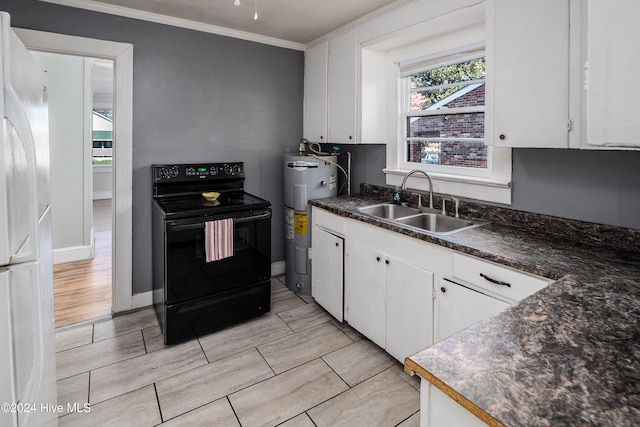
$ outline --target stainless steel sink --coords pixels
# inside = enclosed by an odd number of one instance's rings
[[[384,204],[379,204],[362,207],[357,209],[359,213],[386,219],[394,219],[414,215],[421,212],[417,209],[394,204],[382,203]]]
[[[478,220],[452,217],[432,212],[425,212],[425,210],[433,211],[431,209],[425,208],[418,209],[389,203],[382,203],[358,208],[357,212],[420,230],[429,233],[441,235],[451,234],[460,231],[487,224],[489,222]]]
[[[466,229],[483,225],[488,222],[482,221],[470,220],[461,218],[457,218],[440,214],[430,213],[424,213],[416,215],[397,219],[397,222],[412,227],[439,234],[449,234]]]

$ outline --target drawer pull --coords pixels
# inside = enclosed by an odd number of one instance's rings
[[[504,282],[494,279],[491,278],[482,273],[480,273],[480,276],[486,280],[494,284],[502,286],[511,287],[511,284],[507,282]]]

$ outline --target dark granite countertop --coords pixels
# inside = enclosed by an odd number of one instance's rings
[[[382,192],[367,192],[362,196],[314,200],[311,204],[343,216],[359,220],[490,261],[555,280],[552,284],[508,309],[429,347],[405,360],[405,371],[419,374],[490,425],[525,426],[623,426],[640,425],[640,249],[640,231],[592,224],[465,203],[461,204],[461,213],[492,220],[491,224],[443,236],[436,236],[416,231],[357,213],[357,207],[391,200],[386,188]]]

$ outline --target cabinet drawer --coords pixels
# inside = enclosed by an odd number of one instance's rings
[[[485,290],[499,298],[517,302],[532,294],[548,285],[550,281],[544,278],[527,274],[496,264],[475,258],[458,254],[453,254],[453,275],[454,277],[478,288]]]
[[[319,208],[314,207],[312,211],[312,217],[313,225],[321,227],[333,232],[343,237],[345,233],[345,218],[331,213]]]

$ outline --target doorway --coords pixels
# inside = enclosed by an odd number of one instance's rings
[[[47,71],[48,87],[52,228],[55,327],[62,327],[112,316],[112,221],[113,117],[113,60],[75,56],[50,52],[31,51],[33,55]]]
[[[151,303],[151,295],[133,298],[132,293],[132,128],[133,45],[129,44],[16,28],[16,32],[25,45],[31,50],[81,56],[109,59],[113,61],[114,89],[114,109],[119,113],[114,119],[113,137],[115,145],[113,150],[114,166],[113,174],[112,223],[113,242],[112,253],[112,313],[125,312]]]
[[[94,253],[92,259],[54,265],[54,315],[56,328],[68,326],[111,316],[112,312],[112,233],[111,229],[112,217],[112,199],[107,199],[93,200],[93,219]]]

